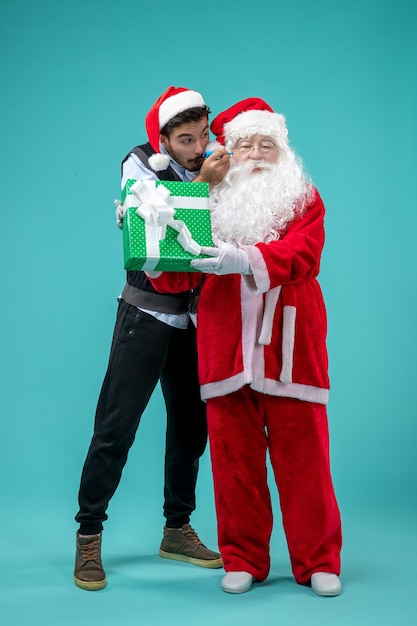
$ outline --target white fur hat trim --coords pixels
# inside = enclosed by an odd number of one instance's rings
[[[162,129],[166,123],[178,114],[188,109],[196,107],[204,107],[205,103],[202,97],[198,92],[191,90],[186,90],[169,97],[159,106],[159,128]]]
[[[276,140],[278,144],[283,143],[287,145],[288,141],[287,137],[288,133],[285,122],[285,118],[283,115],[264,110],[250,110],[239,114],[231,121],[224,124],[225,146],[228,149],[232,148],[239,139],[248,137],[257,134],[270,137]]]

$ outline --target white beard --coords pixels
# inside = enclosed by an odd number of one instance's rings
[[[219,240],[237,245],[241,244],[250,245],[279,239],[288,225],[296,216],[301,215],[312,193],[312,188],[309,184],[301,164],[292,151],[288,150],[285,154],[280,153],[278,163],[271,164],[261,161],[249,161],[232,166],[222,183],[215,187],[210,196],[210,203],[212,214],[212,225],[214,241]],[[262,168],[261,172],[251,172],[255,168]]]

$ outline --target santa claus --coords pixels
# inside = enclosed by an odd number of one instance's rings
[[[214,247],[202,249],[208,258],[191,261],[192,266],[205,275],[198,307],[197,332],[201,394],[206,402],[220,548],[226,573],[222,581],[223,590],[234,594],[249,591],[253,582],[266,580],[270,567],[270,540],[273,518],[267,479],[266,455],[268,451],[275,478],[293,574],[297,583],[310,585],[316,594],[333,597],[341,592],[340,572],[341,522],[330,471],[328,426],[326,408],[329,390],[325,305],[317,279],[324,240],[324,205],[318,193],[305,174],[301,161],[289,145],[285,119],[260,98],[249,98],[234,105],[216,117],[210,126],[218,141],[233,153],[232,166],[223,183],[214,188],[211,195]],[[164,273],[151,281],[159,291],[178,291],[197,287],[202,281],[201,273]]]

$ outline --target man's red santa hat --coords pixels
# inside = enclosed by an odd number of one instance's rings
[[[231,150],[239,139],[248,137],[257,134],[270,137],[276,141],[278,146],[285,147],[288,143],[287,137],[288,133],[283,115],[274,112],[272,108],[263,100],[259,98],[248,98],[238,102],[218,115],[212,122],[210,128],[213,134],[216,135],[217,141],[224,146],[227,150]]]
[[[159,152],[160,148],[160,131],[172,118],[186,110],[196,107],[205,107],[206,105],[203,98],[200,93],[186,88],[170,86],[157,100],[148,112],[145,122],[149,141],[156,154],[152,155],[148,160],[151,167],[156,171],[164,170],[168,168],[170,159],[169,155],[164,155]]]

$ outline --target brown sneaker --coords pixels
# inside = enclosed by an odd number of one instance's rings
[[[76,556],[74,574],[74,580],[76,585],[81,588],[87,590],[99,590],[104,588],[106,584],[106,577],[102,566],[101,555],[101,534],[85,536],[80,536],[77,531],[76,540]]]
[[[185,524],[181,528],[177,529],[169,528],[165,527],[163,539],[160,546],[159,555],[164,558],[186,562],[198,566],[208,568],[220,568],[224,565],[220,554],[210,550],[203,544],[194,530],[189,524]]]

